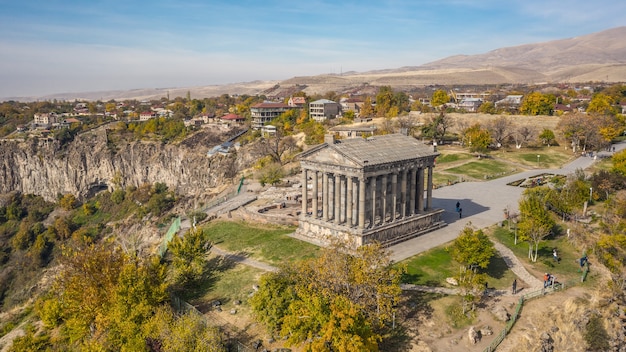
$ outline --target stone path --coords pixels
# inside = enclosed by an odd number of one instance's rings
[[[535,277],[528,272],[520,261],[509,248],[500,243],[496,241],[494,245],[496,249],[507,265],[516,276],[527,284],[532,290],[539,289],[543,287],[543,281]],[[522,286],[518,284],[518,288]]]

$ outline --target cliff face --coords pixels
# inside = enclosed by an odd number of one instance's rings
[[[186,141],[177,145],[154,142],[136,141],[120,143],[113,146],[107,144],[107,130],[103,127],[98,129],[80,134],[69,144],[62,147],[57,142],[37,140],[17,141],[0,141],[0,194],[18,190],[23,193],[39,195],[50,201],[55,201],[58,194],[70,193],[82,198],[96,191],[112,187],[114,177],[119,174],[121,186],[137,186],[142,184],[159,182],[167,184],[170,189],[182,194],[198,194],[203,193],[235,176],[238,169],[248,163],[236,154],[207,156],[207,151],[216,144],[216,139],[226,140],[226,136],[206,135],[196,136],[192,142]]]

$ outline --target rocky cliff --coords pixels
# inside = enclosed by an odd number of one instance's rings
[[[202,194],[234,177],[239,169],[245,167],[249,161],[245,157],[246,153],[217,154],[209,157],[206,152],[212,147],[227,139],[229,132],[201,132],[180,143],[174,144],[164,144],[160,142],[132,141],[111,145],[106,126],[80,134],[70,143],[62,146],[56,141],[33,139],[22,141],[0,141],[0,194],[18,190],[23,193],[39,195],[50,201],[56,200],[58,194],[70,193],[82,198],[100,190],[113,187],[113,179],[117,175],[121,186],[137,186],[142,184],[159,182],[167,184],[170,189],[180,194]]]

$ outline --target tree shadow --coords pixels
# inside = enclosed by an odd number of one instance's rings
[[[386,337],[379,345],[380,351],[404,351],[411,350],[411,344],[413,339],[418,333],[423,321],[431,319],[434,311],[429,302],[445,296],[441,294],[416,291],[404,291],[399,302],[395,322],[395,329],[389,326],[384,332]]]
[[[483,271],[492,278],[498,279],[502,278],[509,269],[505,261],[500,254],[496,253],[490,261],[488,267]]]
[[[173,288],[173,292],[178,295],[183,299],[187,301],[193,301],[199,299],[212,290],[219,279],[219,274],[232,269],[244,258],[248,257],[249,253],[241,251],[233,255],[224,256],[220,255],[216,255],[212,256],[205,262],[203,270],[203,275],[198,279]],[[210,302],[200,301],[198,307],[203,307],[207,308],[207,304],[213,304]],[[228,298],[222,297],[219,301],[223,304],[227,303]],[[204,312],[208,311],[198,308]]]

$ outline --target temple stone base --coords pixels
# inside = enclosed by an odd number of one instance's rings
[[[327,245],[335,241],[339,241],[350,244],[354,246],[361,246],[375,241],[380,243],[385,246],[390,246],[419,236],[447,225],[442,219],[443,209],[437,209],[423,214],[418,214],[390,223],[370,228],[360,229],[356,227],[349,227],[326,222],[320,219],[316,219],[309,216],[301,217],[297,231],[297,235],[309,238],[314,242]]]

